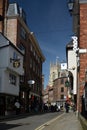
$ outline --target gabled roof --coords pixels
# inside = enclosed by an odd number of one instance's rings
[[[7,36],[6,38],[0,31],[0,48],[2,48],[10,45],[14,48],[20,53],[23,55],[23,54],[20,49],[13,44],[8,38],[7,40]]]

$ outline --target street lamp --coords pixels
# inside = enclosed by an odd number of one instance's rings
[[[31,85],[35,84],[35,81],[33,80],[28,80],[27,83],[29,84],[29,88],[27,90],[27,100],[26,109],[28,113],[29,111],[29,101],[30,89]]]
[[[35,81],[34,80],[30,80],[29,79],[28,84],[31,85],[35,84]]]
[[[79,0],[74,1],[76,0],[67,0],[68,2],[67,3],[68,9],[70,13],[71,17],[72,15],[76,16],[79,16],[79,11],[78,13],[79,9],[79,4],[78,6]]]
[[[67,5],[68,3],[68,7],[70,14],[72,13],[74,4],[73,0],[68,0],[68,1]]]

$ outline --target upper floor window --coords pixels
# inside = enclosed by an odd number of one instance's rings
[[[15,85],[17,84],[17,80],[16,76],[10,73],[9,76],[9,83]]]
[[[25,47],[21,44],[19,44],[18,47],[25,55]]]
[[[21,27],[20,32],[21,37],[24,39],[26,39],[26,32],[23,27]]]
[[[61,84],[65,83],[64,82],[64,79],[62,77],[61,79]]]
[[[61,91],[62,92],[64,92],[64,88],[62,86]]]

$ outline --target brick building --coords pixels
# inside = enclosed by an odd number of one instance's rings
[[[20,98],[24,100],[25,104],[25,108],[28,112],[29,108],[29,104],[35,104],[35,106],[37,101],[38,103],[41,101],[42,91],[42,65],[45,60],[45,58],[41,50],[37,40],[34,34],[29,29],[26,22],[26,14],[23,9],[18,6],[17,3],[9,3],[8,0],[0,0],[0,15],[4,17],[3,21],[0,21],[0,31],[16,46],[22,51],[23,51],[24,55],[24,61],[23,59],[24,65],[24,75],[20,75]],[[27,83],[30,79],[31,80],[35,81],[35,84],[32,85]]]
[[[86,61],[87,55],[87,27],[86,29],[87,25],[87,0],[76,0],[74,1],[74,5],[72,9],[71,11],[70,9],[70,12],[73,17],[73,31],[75,35],[76,37],[77,35],[78,41],[78,46],[79,50],[75,53],[77,53],[77,57],[79,58],[79,67],[77,66],[78,67],[77,70],[77,111],[81,113],[85,116],[87,117],[87,59]],[[77,60],[78,62],[78,59]]]
[[[80,21],[80,27],[79,31],[80,29],[79,36],[79,46],[80,50],[83,49],[81,50],[86,50],[79,54],[80,60],[80,65],[79,78],[79,82],[80,86],[78,87],[80,87],[79,91],[80,97],[79,102],[80,100],[80,107],[79,105],[80,110],[81,111],[79,112],[84,111],[83,109],[85,108],[85,111],[87,111],[87,100],[86,102],[87,98],[87,93],[86,95],[87,91],[87,88],[86,90],[87,86],[86,84],[87,80],[87,59],[86,61],[87,55],[87,28],[86,30],[87,24],[87,17],[86,13],[87,9],[87,0],[81,1],[83,0],[80,0],[79,5],[80,3],[79,7],[80,19],[79,17]],[[84,103],[82,102],[81,101],[81,100],[82,96],[84,100],[83,99]],[[87,118],[87,115],[86,116]]]
[[[61,105],[64,101],[65,103],[66,98],[67,100],[68,93],[68,89],[69,88],[65,87],[65,83],[67,79],[67,77],[61,77],[54,80],[53,90],[53,94],[54,96],[53,97],[53,101],[56,102],[60,103]]]

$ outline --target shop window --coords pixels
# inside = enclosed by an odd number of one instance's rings
[[[7,96],[6,99],[6,109],[9,110],[13,110],[14,109],[14,105],[15,97],[13,97]]]

